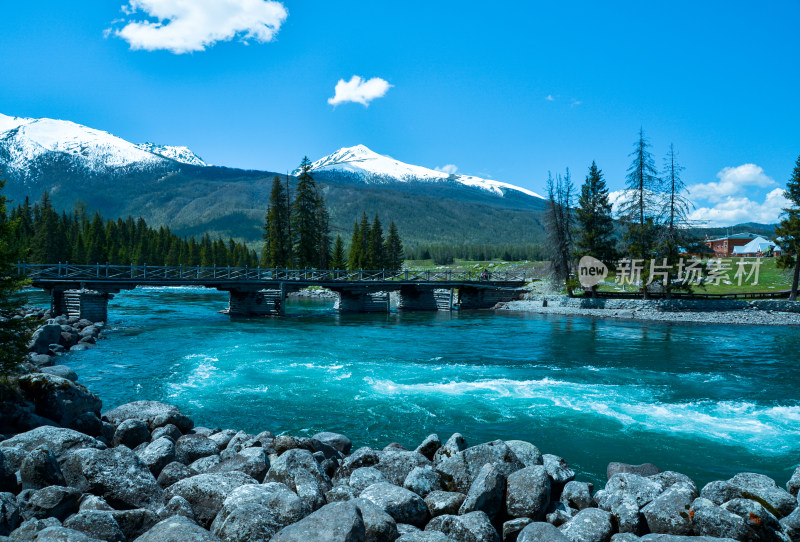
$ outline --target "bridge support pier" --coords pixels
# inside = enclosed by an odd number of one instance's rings
[[[83,289],[77,290],[66,290],[52,289],[51,294],[51,313],[53,317],[62,315],[71,318],[85,319],[94,322],[106,322],[108,315],[108,301],[114,297],[110,292]]]
[[[284,314],[286,294],[284,290],[262,290],[249,289],[245,290],[231,290],[230,293],[228,313],[231,316],[244,317],[277,315],[279,316]]]
[[[373,292],[345,289],[337,291],[338,295],[338,299],[334,308],[340,312],[349,312],[353,313],[358,312],[366,313],[371,312],[389,312],[389,296],[388,292]]]
[[[459,291],[459,305],[462,310],[481,309],[489,309],[493,307],[498,303],[511,301],[519,299],[521,294],[521,290],[514,288],[484,288],[462,287]]]
[[[411,285],[401,287],[399,294],[398,309],[408,311],[438,311],[436,310],[451,311],[453,302],[452,290],[448,289],[437,289],[430,287],[419,287]]]

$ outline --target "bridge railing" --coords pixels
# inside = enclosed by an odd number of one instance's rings
[[[204,267],[200,266],[186,266],[112,265],[108,264],[80,265],[67,263],[51,264],[35,264],[19,263],[17,267],[20,274],[36,280],[74,282],[81,281],[155,283],[173,282],[180,283],[194,282],[198,283],[228,281],[256,282],[261,281],[345,282],[374,282],[397,281],[422,282],[525,282],[525,273],[508,271],[486,273],[473,270],[371,270],[336,270],[259,268],[223,266]]]

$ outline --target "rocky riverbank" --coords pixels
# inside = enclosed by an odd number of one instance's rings
[[[59,355],[51,349],[33,355],[23,374],[3,386],[0,446],[0,540],[151,541],[392,542],[504,542],[753,541],[800,541],[800,467],[784,489],[764,475],[745,473],[698,488],[690,478],[677,472],[662,472],[653,465],[609,464],[604,488],[580,481],[564,459],[541,452],[533,443],[510,439],[469,445],[459,433],[443,441],[434,433],[419,443],[389,443],[384,449],[357,448],[343,435],[327,432],[308,437],[274,434],[267,429],[255,435],[232,429],[198,427],[179,408],[158,402],[140,400],[104,412],[100,398],[76,381],[77,374],[34,363],[35,356]],[[49,330],[39,333],[31,348],[42,350]],[[67,320],[62,326],[87,329],[93,326]]]
[[[733,301],[729,300],[709,301],[701,301],[629,300],[571,298],[559,295],[537,295],[529,294],[522,300],[497,304],[496,310],[546,314],[651,321],[754,325],[800,325],[800,303],[785,301]]]

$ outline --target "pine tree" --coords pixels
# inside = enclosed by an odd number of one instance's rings
[[[274,177],[264,229],[264,235],[265,243],[263,255],[264,266],[271,268],[291,268],[291,253],[292,245],[289,230],[289,207],[287,194],[278,176]]]
[[[348,269],[353,271],[360,269],[360,257],[359,253],[361,244],[361,232],[358,221],[355,221],[352,234],[348,257]]]
[[[371,228],[370,229],[369,242],[367,256],[367,266],[372,270],[381,270],[385,267],[384,244],[383,228],[378,215],[376,214]]]
[[[294,255],[298,268],[305,268],[314,267],[318,260],[317,250],[319,246],[318,201],[317,187],[311,174],[311,162],[306,156],[301,163],[295,198],[293,203],[291,220],[294,239]]]
[[[572,288],[570,280],[570,275],[572,264],[573,247],[572,230],[572,195],[573,187],[570,176],[569,169],[563,178],[559,173],[554,180],[549,174],[547,183],[548,199],[547,203],[546,216],[548,238],[552,253],[552,267],[556,279],[564,282],[568,294],[572,295]]]
[[[793,275],[790,300],[797,301],[798,289],[800,282],[800,157],[798,157],[793,173],[787,184],[785,196],[791,206],[784,209],[784,218],[776,229],[776,234],[779,238],[780,247],[783,251],[778,263],[781,268],[793,269]]]
[[[330,266],[332,270],[345,270],[348,266],[347,258],[345,256],[343,241],[341,235],[337,235],[334,245],[332,255]]]
[[[398,271],[402,269],[404,258],[402,241],[399,235],[394,221],[392,221],[386,239],[385,244],[386,266],[387,270]]]
[[[17,318],[19,311],[23,304],[23,298],[18,295],[19,290],[24,286],[24,282],[17,272],[16,265],[20,260],[22,255],[17,249],[11,246],[11,240],[17,236],[17,229],[21,221],[17,220],[13,221],[8,219],[5,196],[0,195],[0,377],[5,378],[16,372],[19,364],[25,360],[32,324],[26,319]],[[5,187],[5,181],[0,180],[0,192]]]
[[[319,269],[326,269],[330,268],[331,262],[331,248],[330,225],[329,227],[330,218],[324,198],[318,191],[317,198],[316,216],[317,232],[317,258],[314,266]]]
[[[575,217],[577,226],[575,242],[577,257],[588,255],[607,263],[615,259],[615,241],[613,237],[614,225],[613,221],[612,206],[609,200],[609,193],[602,172],[593,160],[589,172],[581,188],[581,192],[578,201],[578,206],[575,210]]]
[[[665,192],[662,214],[664,218],[664,223],[660,230],[660,251],[666,259],[669,266],[667,281],[667,295],[669,296],[673,287],[674,268],[678,263],[681,244],[689,241],[688,229],[689,223],[689,214],[692,204],[685,195],[686,189],[680,175],[684,168],[678,164],[674,145],[670,144],[668,153],[664,160],[664,171],[663,188]]]
[[[359,238],[358,255],[358,265],[357,269],[365,269],[369,267],[369,246],[371,235],[371,230],[368,218],[365,211],[362,215],[361,221],[359,225],[359,230],[360,234]]]

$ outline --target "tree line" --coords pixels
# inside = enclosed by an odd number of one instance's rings
[[[486,244],[442,245],[420,245],[406,250],[406,257],[410,260],[432,260],[437,265],[452,265],[456,259],[475,261],[501,260],[510,262],[529,261],[541,261],[550,258],[549,252],[540,245],[536,244],[516,245],[490,245]]]
[[[244,244],[232,240],[213,239],[207,234],[197,241],[194,237],[182,238],[170,232],[168,227],[151,228],[142,218],[104,219],[98,212],[91,216],[80,204],[71,212],[57,212],[51,204],[49,194],[44,192],[40,201],[32,205],[28,199],[10,211],[0,214],[0,221],[9,231],[8,242],[11,250],[24,262],[42,264],[66,262],[77,264],[155,265],[220,266],[258,267],[258,255]]]
[[[262,263],[265,267],[335,269],[400,270],[404,259],[402,241],[393,221],[386,236],[378,214],[371,225],[366,213],[355,222],[348,252],[339,233],[332,245],[329,221],[329,213],[321,190],[314,180],[310,161],[306,156],[300,164],[298,180],[293,199],[288,182],[284,185],[278,176],[274,177],[264,227],[264,246],[262,254]]]

